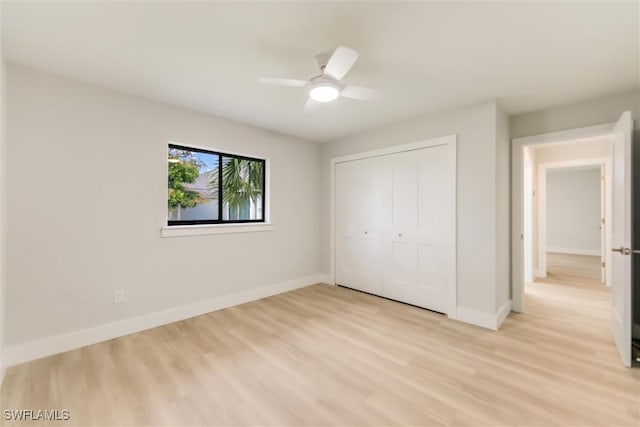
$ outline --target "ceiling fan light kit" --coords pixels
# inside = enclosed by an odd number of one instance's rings
[[[319,76],[312,79],[310,85],[309,95],[312,100],[322,103],[330,102],[336,99],[340,93],[340,87],[338,83],[322,76]]]
[[[282,78],[260,77],[259,80],[262,83],[293,87],[308,87],[309,100],[305,106],[305,111],[311,111],[314,102],[321,103],[327,103],[336,99],[340,96],[360,100],[372,100],[376,98],[378,94],[375,90],[362,87],[347,85],[341,85],[340,81],[354,65],[358,57],[358,53],[354,50],[340,45],[331,56],[324,54],[317,55],[314,59],[320,70],[321,74],[312,78],[308,81],[295,79]]]

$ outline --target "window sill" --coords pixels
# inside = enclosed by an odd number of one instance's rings
[[[274,225],[270,223],[243,223],[241,224],[216,224],[194,225],[166,226],[161,229],[161,238],[169,237],[190,236],[205,235],[220,234],[239,233],[273,231]]]

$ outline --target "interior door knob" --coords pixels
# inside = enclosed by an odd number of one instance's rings
[[[631,252],[630,248],[627,248],[622,247],[618,248],[611,248],[612,252],[617,252],[626,255],[630,255],[631,253]]]
[[[402,237],[402,233],[398,233],[398,237]]]

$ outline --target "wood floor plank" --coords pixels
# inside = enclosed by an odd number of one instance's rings
[[[549,278],[526,286],[526,314],[511,314],[497,333],[450,319],[435,313],[347,289],[320,284],[9,368],[0,395],[3,409],[70,409],[71,422],[58,425],[97,426],[153,425],[298,426],[414,425],[425,426],[640,426],[640,370],[623,368],[608,330],[610,294],[597,277],[599,271],[594,259],[549,254]],[[40,422],[14,423],[3,420],[3,425],[45,425]]]

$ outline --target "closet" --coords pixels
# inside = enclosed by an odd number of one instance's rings
[[[334,204],[335,282],[340,285],[447,314],[455,305],[455,135],[398,148],[391,152],[373,152],[334,160]]]

